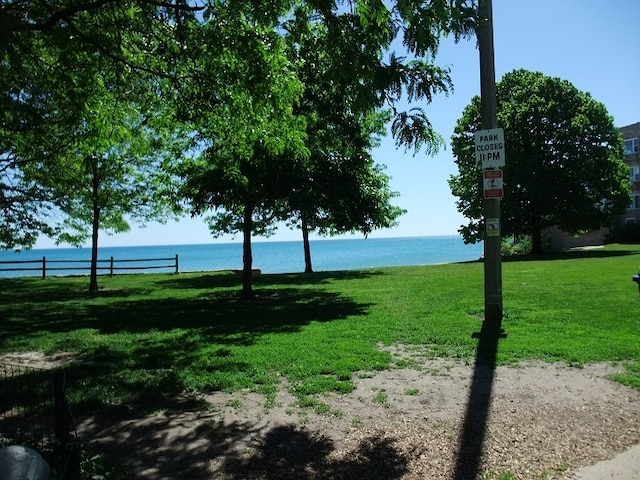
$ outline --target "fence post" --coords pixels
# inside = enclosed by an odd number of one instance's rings
[[[62,459],[63,463],[61,475],[61,480],[80,480],[80,459],[78,442],[76,437],[72,433],[72,421],[70,407],[65,392],[65,372],[59,371],[54,374],[54,429],[56,437],[60,443],[62,448]]]
[[[175,274],[178,274],[179,272],[179,258],[178,254],[176,254],[175,259]]]
[[[46,277],[46,258],[47,257],[43,256],[42,261],[42,279],[45,279]]]
[[[114,273],[114,258],[112,255],[110,258],[110,276],[113,277]]]

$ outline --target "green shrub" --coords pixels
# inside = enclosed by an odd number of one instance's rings
[[[531,236],[525,235],[521,236],[517,236],[512,236],[502,238],[501,248],[502,256],[526,255],[530,253],[532,245]]]
[[[635,223],[633,224],[626,224],[616,229],[613,233],[611,237],[611,242],[626,244],[640,244],[640,224]]]

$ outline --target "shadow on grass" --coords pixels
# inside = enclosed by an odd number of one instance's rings
[[[244,388],[262,382],[264,389],[278,380],[265,377],[264,367],[256,366],[236,348],[254,345],[262,335],[277,333],[294,333],[312,322],[330,322],[367,314],[369,305],[358,303],[337,293],[315,288],[290,288],[260,288],[258,300],[250,302],[239,302],[234,292],[217,289],[195,292],[195,297],[149,299],[144,297],[135,299],[113,297],[106,302],[73,302],[52,306],[46,302],[25,302],[17,307],[16,318],[9,317],[0,327],[3,334],[1,344],[17,338],[28,342],[30,337],[47,339],[47,348],[57,351],[80,352],[73,364],[67,367],[71,399],[75,407],[82,409],[150,412],[164,407],[189,388],[189,376],[206,378],[198,388],[212,390]]]
[[[541,254],[517,255],[507,256],[503,257],[503,262],[549,261],[558,260],[588,259],[620,257],[634,255],[638,255],[640,251],[632,249],[607,250],[605,249],[587,249],[585,250],[572,250],[563,252],[547,253]]]
[[[499,325],[485,321],[480,332],[472,336],[479,339],[477,349],[473,375],[468,397],[467,406],[462,431],[462,435],[459,440],[456,461],[455,480],[466,480],[478,478],[480,473],[480,468],[486,436],[486,432],[491,402],[499,340],[506,337]]]
[[[380,272],[343,271],[306,274],[259,275],[255,280],[256,300],[248,302],[238,302],[242,279],[236,274],[212,273],[161,276],[150,285],[141,281],[141,286],[132,282],[124,287],[102,289],[98,294],[91,294],[74,279],[57,279],[53,282],[39,279],[3,279],[0,291],[0,313],[2,338],[38,336],[43,331],[58,333],[86,328],[97,329],[100,333],[141,332],[152,329],[163,330],[208,326],[224,330],[228,328],[267,330],[286,329],[288,324],[307,323],[315,320],[326,321],[363,313],[362,308],[338,294],[310,287],[331,281],[367,278]],[[166,292],[166,297],[150,299],[143,298],[149,293]],[[312,312],[307,311],[308,307],[315,308]]]
[[[125,298],[137,295],[143,295],[149,292],[149,288],[113,289],[101,289],[99,293],[88,292],[89,278],[79,284],[78,277],[56,277],[52,279],[29,278],[23,277],[21,278],[1,278],[0,300],[4,304],[9,302],[17,304],[28,303],[82,301],[93,298]]]
[[[561,252],[554,252],[539,254],[515,255],[503,256],[501,261],[510,263],[534,261],[549,261],[560,260],[609,258],[629,256],[640,255],[640,250],[636,249],[602,250],[598,249],[588,250],[573,250]],[[460,262],[466,264],[477,263],[483,263],[483,259]]]
[[[256,301],[240,302],[234,292],[223,291],[199,292],[196,297],[151,299],[141,298],[129,300],[121,298],[105,303],[82,302],[55,306],[48,303],[29,302],[17,306],[15,310],[5,308],[8,317],[1,329],[5,337],[26,336],[44,331],[51,333],[71,332],[75,330],[92,329],[101,334],[160,332],[178,329],[196,329],[215,340],[235,334],[246,334],[247,338],[271,332],[297,332],[301,326],[316,321],[332,321],[366,313],[368,305],[360,304],[338,293],[323,290],[287,288],[271,289],[263,288],[256,292]],[[10,319],[16,313],[16,320]],[[247,343],[244,339],[238,343]]]
[[[312,273],[262,274],[254,276],[253,281],[254,287],[259,288],[263,286],[297,285],[317,285],[338,280],[358,280],[385,274],[379,270],[368,271],[354,270],[352,271],[340,271],[318,272]],[[165,287],[173,289],[181,289],[237,288],[237,297],[242,286],[242,274],[217,272],[211,273],[175,275],[157,280],[157,284],[160,288]]]
[[[254,480],[307,480],[319,478],[389,480],[400,478],[407,471],[408,459],[395,448],[391,440],[375,436],[364,438],[346,458],[330,456],[336,448],[332,440],[317,433],[290,425],[262,428],[248,422],[225,423],[213,420],[191,422],[189,415],[166,416],[160,415],[132,423],[114,424],[102,420],[98,422],[85,421],[81,427],[82,434],[101,439],[97,443],[102,451],[109,452],[106,459],[129,468],[126,478],[187,478],[192,480],[218,478]]]

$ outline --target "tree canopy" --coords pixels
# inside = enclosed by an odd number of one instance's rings
[[[303,142],[305,121],[293,111],[303,88],[287,55],[284,40],[276,29],[277,16],[257,19],[248,12],[239,10],[233,4],[215,4],[208,9],[201,24],[194,26],[189,45],[194,53],[189,59],[177,101],[181,118],[192,133],[196,155],[178,165],[178,174],[182,181],[181,193],[193,215],[209,214],[209,222],[213,235],[241,232],[244,240],[243,259],[243,299],[252,298],[251,274],[252,268],[251,236],[255,233],[264,234],[273,229],[276,212],[286,194],[284,182],[275,181],[308,153]]]
[[[376,144],[379,137],[386,133],[386,125],[391,118],[390,110],[377,110],[384,102],[379,93],[384,92],[381,74],[387,67],[381,60],[385,44],[378,44],[377,48],[362,49],[359,45],[366,44],[367,29],[362,27],[357,16],[347,13],[325,22],[308,11],[297,11],[295,19],[286,26],[290,56],[295,64],[297,73],[305,88],[295,111],[306,120],[305,144],[310,154],[304,161],[296,163],[288,176],[290,187],[286,196],[287,209],[284,213],[289,225],[302,231],[305,255],[305,272],[312,272],[309,232],[314,231],[327,235],[359,231],[366,235],[375,229],[392,226],[402,210],[391,205],[390,200],[396,195],[389,189],[389,177],[383,173],[384,168],[373,161],[371,150]],[[376,29],[369,33],[375,38]]]
[[[177,50],[173,39],[176,28],[185,18],[192,17],[199,7],[180,2],[174,4],[140,0],[130,2],[98,1],[75,2],[64,0],[59,2],[13,1],[1,2],[0,18],[3,34],[0,44],[0,154],[0,248],[32,247],[39,233],[56,236],[54,200],[62,198],[49,187],[62,184],[54,176],[70,173],[53,165],[59,159],[79,154],[78,141],[83,138],[85,150],[102,151],[110,139],[101,137],[97,132],[95,120],[103,121],[102,134],[110,125],[112,133],[125,127],[119,114],[113,115],[119,108],[130,109],[130,105],[122,106],[117,103],[140,89],[132,78],[144,75],[147,81],[167,79],[175,75],[170,67]],[[86,132],[92,129],[91,142]],[[49,176],[42,182],[45,170]]]
[[[154,169],[168,183],[162,191],[171,195],[176,210],[187,209],[193,214],[209,214],[213,234],[242,231],[245,239],[245,293],[251,269],[250,235],[269,233],[275,222],[317,208],[311,226],[326,232],[364,231],[392,224],[402,211],[390,204],[389,178],[371,156],[371,148],[388,123],[398,146],[433,153],[442,143],[423,108],[435,95],[448,93],[453,86],[447,69],[432,64],[442,35],[467,36],[475,30],[475,0],[399,0],[390,3],[361,0],[244,0],[231,2],[176,0],[22,1],[2,2],[0,20],[5,35],[0,46],[0,167],[1,246],[32,246],[39,231],[75,242],[86,234],[79,229],[90,218],[95,229],[97,207],[104,216],[111,207],[97,198],[119,198],[121,210],[101,220],[115,232],[126,228],[126,217],[157,215],[157,211],[145,211],[143,203],[124,201],[146,198],[146,194],[131,186],[136,183],[150,189]],[[66,215],[66,230],[55,231],[46,215],[51,208]],[[169,124],[176,124],[183,133],[185,160],[172,147],[174,136]],[[394,40],[401,39],[409,59],[389,51]],[[398,104],[405,98],[413,102],[409,110],[401,111]],[[171,115],[172,122],[157,121],[158,112]],[[91,186],[91,196],[83,196],[80,185]],[[306,191],[306,200],[291,193]]]
[[[533,252],[542,252],[542,232],[548,227],[555,226],[572,234],[608,226],[614,216],[623,212],[628,204],[630,191],[627,168],[623,162],[622,141],[618,130],[603,104],[593,99],[589,93],[581,92],[568,81],[525,70],[516,70],[506,74],[497,85],[497,124],[505,130],[504,198],[501,202],[501,231],[504,236],[531,235]],[[483,239],[483,197],[480,167],[476,165],[474,147],[474,132],[480,129],[480,97],[474,97],[457,122],[452,139],[452,149],[459,172],[449,180],[451,191],[457,198],[457,209],[470,221],[459,229],[466,242],[474,243]]]
[[[242,231],[245,243],[243,296],[250,297],[251,254],[250,241],[252,233],[268,233],[278,219],[298,217],[304,231],[309,227],[331,233],[358,230],[368,233],[373,228],[392,225],[401,210],[388,204],[394,194],[388,190],[388,176],[371,160],[372,137],[381,132],[380,109],[389,105],[393,111],[391,130],[399,146],[436,152],[441,142],[421,107],[402,112],[394,108],[404,93],[412,101],[430,101],[435,94],[448,92],[452,85],[447,70],[420,59],[409,61],[386,52],[409,16],[425,31],[408,47],[421,53],[434,54],[441,34],[452,31],[450,7],[465,2],[439,2],[428,22],[414,11],[419,5],[408,2],[394,8],[367,2],[310,2],[297,4],[292,13],[256,18],[252,13],[221,4],[209,7],[195,36],[202,35],[190,48],[198,52],[181,87],[186,122],[191,124],[201,152],[195,161],[187,161],[180,169],[186,187],[182,189],[193,214],[214,210],[210,224],[214,234]]]

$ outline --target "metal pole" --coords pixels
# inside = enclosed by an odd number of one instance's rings
[[[477,33],[479,49],[481,94],[481,122],[483,130],[497,128],[497,120],[496,115],[497,107],[495,77],[492,6],[492,0],[478,0],[478,19],[479,23]],[[484,235],[485,318],[487,324],[497,328],[501,327],[503,309],[502,302],[501,232],[498,228],[498,235]],[[484,199],[485,221],[497,219],[497,225],[500,226],[500,199]]]

